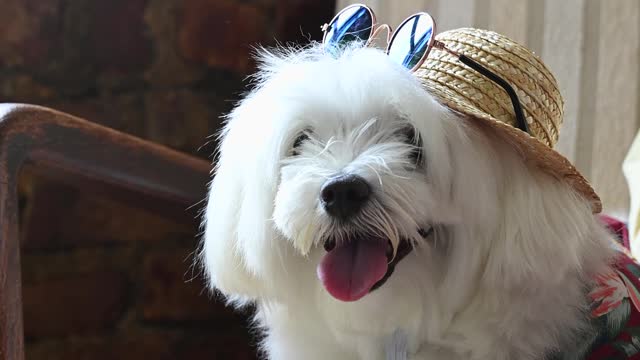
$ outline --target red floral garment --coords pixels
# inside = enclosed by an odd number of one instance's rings
[[[574,359],[597,360],[640,359],[640,263],[629,253],[629,241],[627,227],[623,222],[601,215],[601,219],[618,238],[620,244],[614,245],[620,250],[619,255],[610,273],[601,275],[596,278],[596,286],[587,294],[592,302],[591,311],[594,329],[585,333],[582,337],[583,341],[581,346],[572,351],[550,357],[550,359]]]

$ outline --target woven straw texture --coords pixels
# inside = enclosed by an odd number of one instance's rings
[[[598,214],[602,208],[601,200],[588,182],[566,158],[553,149],[558,140],[559,130],[562,124],[564,102],[558,88],[557,81],[541,60],[527,49],[502,35],[490,31],[467,28],[448,31],[437,35],[436,39],[445,44],[448,49],[467,56],[480,63],[507,81],[516,91],[524,111],[531,135],[514,127],[516,121],[512,103],[505,90],[479,73],[463,64],[454,56],[445,51],[434,48],[422,66],[414,73],[437,100],[451,109],[489,126],[499,134],[519,147],[524,158],[544,171],[570,183],[578,192],[591,201],[592,211]]]

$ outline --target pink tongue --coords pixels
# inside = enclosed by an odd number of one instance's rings
[[[386,255],[387,243],[383,241],[351,241],[345,244],[338,245],[324,256],[317,268],[317,275],[327,291],[335,298],[342,301],[356,301],[366,295],[374,284],[384,277],[387,270],[387,259]]]

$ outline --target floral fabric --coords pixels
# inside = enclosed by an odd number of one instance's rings
[[[617,237],[619,242],[616,246],[619,250],[619,254],[614,265],[609,273],[599,275],[595,280],[596,285],[588,294],[591,304],[590,313],[596,331],[585,337],[583,346],[572,354],[566,354],[562,357],[554,357],[560,359],[608,360],[629,359],[640,360],[640,263],[630,254],[627,228],[625,224],[610,217],[602,216],[602,220]]]

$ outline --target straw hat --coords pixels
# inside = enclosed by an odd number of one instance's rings
[[[512,103],[505,90],[479,73],[463,64],[454,56],[447,52],[434,47],[426,60],[415,74],[438,101],[455,111],[466,115],[489,126],[499,134],[504,136],[518,148],[526,161],[533,163],[544,171],[567,182],[586,198],[590,200],[593,213],[600,213],[602,206],[600,199],[588,182],[566,158],[553,149],[558,140],[559,130],[563,120],[563,100],[556,80],[549,70],[537,56],[527,49],[504,36],[490,31],[467,28],[448,31],[437,35],[436,39],[455,52],[465,55],[480,63],[507,81],[516,91],[523,108],[529,128],[530,135],[514,127],[516,121]]]

